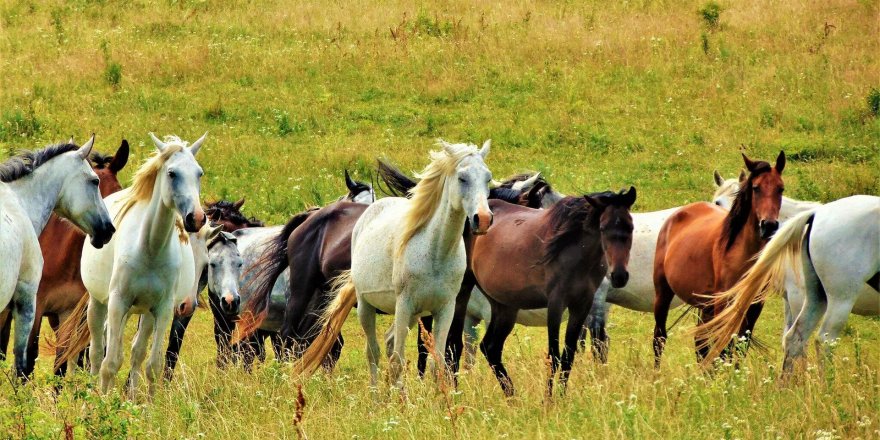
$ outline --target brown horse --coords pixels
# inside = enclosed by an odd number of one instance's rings
[[[631,187],[627,192],[616,193],[608,192],[565,198],[549,209],[538,210],[496,201],[490,201],[490,208],[495,216],[495,224],[486,235],[475,237],[471,259],[471,267],[477,283],[491,303],[491,319],[480,347],[506,395],[513,395],[514,387],[501,359],[504,343],[514,326],[518,309],[548,308],[547,327],[551,371],[548,381],[548,393],[552,393],[554,378],[561,362],[560,387],[564,391],[570,372],[582,328],[591,308],[594,294],[605,276],[610,272],[612,286],[624,287],[628,280],[627,266],[632,239],[633,224],[629,210],[636,198],[636,189]],[[559,352],[559,330],[565,309],[569,312],[563,352]]]
[[[700,322],[708,322],[721,305],[712,303],[710,299],[714,294],[730,289],[754,263],[753,258],[778,228],[778,219],[784,187],[782,177],[785,161],[784,151],[779,153],[774,166],[762,161],[753,161],[742,155],[749,174],[728,212],[710,203],[700,202],[682,207],[667,220],[661,229],[655,253],[654,268],[655,297],[654,304],[655,326],[653,344],[655,356],[655,368],[659,367],[667,336],[666,323],[671,300],[675,294],[687,303],[700,309]],[[741,335],[750,334],[761,311],[762,303],[750,307]],[[698,361],[702,360],[707,351],[700,338],[695,338]]]
[[[44,262],[41,281],[38,289],[34,323],[28,343],[27,354],[27,362],[24,373],[30,375],[33,371],[39,351],[39,338],[43,316],[48,318],[50,325],[56,332],[61,324],[70,314],[86,291],[80,277],[80,261],[85,235],[72,225],[53,214],[39,238]],[[113,156],[106,156],[96,152],[89,157],[93,168],[100,180],[99,189],[101,196],[105,197],[122,189],[116,174],[126,165],[129,155],[129,143],[123,139],[121,145]],[[0,347],[5,357],[11,319],[6,319],[0,326]],[[62,374],[66,368],[66,363],[56,372]]]

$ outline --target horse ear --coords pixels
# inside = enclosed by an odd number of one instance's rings
[[[222,213],[220,209],[213,208],[209,208],[206,213],[211,221],[216,223],[220,221],[222,217]]]
[[[631,207],[635,203],[637,196],[637,192],[635,187],[631,186],[627,192],[623,194],[623,201],[626,206]]]
[[[604,209],[607,205],[602,201],[598,198],[592,197],[588,195],[584,195],[584,197],[589,204],[593,207],[597,209]]]
[[[202,136],[189,147],[189,150],[194,157],[202,146],[208,134],[207,130]]]
[[[487,139],[484,143],[482,147],[479,151],[480,155],[485,159],[489,153],[491,145],[491,139]]]
[[[745,154],[746,153],[741,153],[747,170],[751,173],[754,169],[756,165],[756,163],[748,158]]]
[[[234,203],[233,204],[233,208],[237,210],[241,210],[239,209],[244,205],[245,201],[246,201],[244,197]]]
[[[351,179],[349,173],[346,168],[344,171],[345,182],[346,186],[350,192],[354,192],[357,188],[357,184]]]
[[[129,144],[127,140],[123,139],[120,146],[117,151],[114,155],[109,165],[109,169],[113,174],[117,174],[127,163],[129,156],[130,151]]]
[[[747,175],[745,171],[741,169],[740,175],[739,175],[738,179],[740,183],[745,181],[747,179]]]
[[[717,170],[714,170],[714,181],[717,187],[719,187],[724,183],[724,179],[723,178]]]
[[[166,144],[157,138],[153,132],[149,132],[148,134],[156,147],[160,152],[163,152],[166,148]]]
[[[208,243],[212,241],[215,238],[222,232],[223,226],[222,224],[211,224],[207,225],[205,233],[205,241]]]
[[[92,148],[94,144],[95,134],[93,133],[91,138],[77,151],[78,154],[82,159],[87,160],[91,152]]]
[[[777,172],[781,174],[783,171],[785,167],[786,163],[786,159],[784,151],[780,151],[780,152],[776,160],[775,169],[776,167]]]

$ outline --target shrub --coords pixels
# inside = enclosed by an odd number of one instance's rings
[[[707,28],[713,30],[718,29],[720,22],[720,14],[722,10],[721,6],[717,3],[713,1],[710,1],[703,6],[698,12]]]
[[[115,88],[119,86],[122,76],[122,66],[116,62],[110,61],[107,65],[104,76],[108,84]]]
[[[880,113],[880,89],[872,88],[867,95],[866,100],[868,110],[873,117],[877,117]]]

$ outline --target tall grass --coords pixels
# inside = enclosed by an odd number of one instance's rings
[[[209,129],[209,139],[199,158],[206,172],[202,190],[206,198],[248,199],[245,211],[277,225],[305,206],[331,200],[344,191],[342,169],[368,181],[374,158],[383,154],[406,169],[420,169],[434,138],[476,142],[492,137],[494,149],[487,161],[497,178],[522,170],[539,170],[563,192],[596,191],[634,185],[639,188],[638,210],[654,210],[709,198],[713,168],[731,177],[741,168],[740,149],[767,161],[783,148],[791,157],[785,175],[788,196],[825,201],[856,193],[880,194],[880,119],[876,116],[880,44],[877,0],[810,2],[783,1],[469,2],[458,0],[435,5],[403,0],[376,3],[362,0],[279,2],[164,1],[43,3],[23,0],[0,3],[0,154],[97,132],[99,150],[110,151],[123,136],[132,142],[134,159],[146,157],[152,147],[145,133],[174,133],[191,140]],[[58,397],[52,396],[47,359],[40,359],[37,379],[22,387],[0,384],[0,437],[58,437],[69,431],[77,437],[295,437],[298,429],[313,438],[390,437],[504,437],[581,438],[597,436],[715,438],[785,437],[822,438],[878,437],[880,321],[854,317],[832,363],[809,370],[800,382],[783,386],[777,381],[779,352],[751,353],[739,373],[726,366],[711,378],[696,370],[690,342],[674,329],[661,372],[651,369],[651,316],[618,310],[613,313],[611,362],[603,367],[580,355],[566,397],[543,400],[545,332],[517,328],[504,353],[520,395],[506,401],[483,361],[462,376],[458,390],[441,394],[430,380],[422,385],[409,370],[407,402],[386,386],[369,393],[363,338],[355,322],[346,324],[347,345],[337,373],[304,380],[302,418],[296,421],[299,382],[287,366],[270,362],[250,374],[214,368],[210,316],[200,313],[193,321],[176,379],[147,403],[96,395],[92,378],[77,374]],[[776,301],[758,327],[758,336],[777,344],[781,320]],[[705,6],[718,5],[716,25],[706,22]]]

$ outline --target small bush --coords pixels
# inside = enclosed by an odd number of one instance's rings
[[[867,95],[866,100],[868,110],[873,117],[877,117],[880,113],[880,89],[872,88]]]
[[[720,22],[720,14],[722,10],[721,6],[717,3],[713,1],[710,1],[703,6],[698,12],[707,28],[714,30],[719,28]]]
[[[108,84],[115,88],[117,88],[120,84],[122,76],[122,67],[119,63],[111,61],[107,65],[104,76]]]

